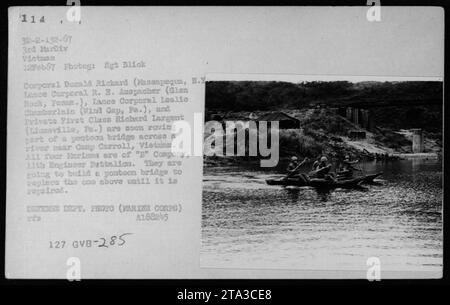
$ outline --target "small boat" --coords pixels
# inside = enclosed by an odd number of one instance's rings
[[[373,174],[364,176],[364,178],[361,183],[365,183],[367,184],[374,183],[374,179],[382,175],[383,173],[384,172],[380,172]]]
[[[269,185],[274,185],[293,186],[306,186],[307,184],[297,178],[290,178],[284,179],[286,178],[282,178],[278,179],[266,179],[266,183]]]
[[[269,185],[297,186],[308,186],[320,188],[351,188],[358,187],[365,177],[360,177],[344,180],[339,180],[335,181],[327,179],[317,178],[312,178],[307,182],[297,178],[286,178],[288,179],[283,178],[279,179],[267,179],[266,182]]]
[[[361,183],[369,184],[374,183],[374,179],[382,175],[383,173],[384,172],[379,172],[377,173],[363,176],[364,179],[363,179]],[[345,173],[347,172],[341,172],[337,173],[337,178],[338,180],[349,179],[354,178],[351,176],[349,176]]]

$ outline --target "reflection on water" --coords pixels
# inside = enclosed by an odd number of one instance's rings
[[[263,169],[250,166],[205,168],[204,177],[201,267],[318,269],[339,270],[344,269],[365,270],[367,257],[379,256],[383,270],[440,270],[442,265],[442,165],[436,160],[415,160],[413,161],[373,162],[361,164],[365,173],[385,172],[374,184],[355,190],[350,189],[318,190],[308,187],[287,187],[266,185],[265,179],[283,176],[275,169]]]

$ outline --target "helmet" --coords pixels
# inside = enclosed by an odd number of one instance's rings
[[[291,161],[296,161],[299,159],[295,156],[293,156],[292,158],[291,156]]]
[[[324,156],[322,157],[321,157],[320,161],[323,162],[327,162],[327,158]]]

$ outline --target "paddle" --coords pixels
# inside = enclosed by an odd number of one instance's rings
[[[365,172],[362,168],[358,159],[358,164],[357,162],[360,172],[361,170],[362,175],[365,176]]]

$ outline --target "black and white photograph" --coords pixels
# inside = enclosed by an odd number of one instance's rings
[[[49,4],[43,0],[29,5],[8,2],[2,19],[5,42],[3,46],[4,75],[3,128],[5,134],[3,227],[3,282],[10,284],[37,282],[74,284],[94,281],[145,283],[156,288],[143,294],[150,300],[162,295],[163,299],[182,303],[277,302],[282,295],[299,299],[298,287],[309,282],[342,285],[348,283],[376,286],[380,283],[413,282],[439,283],[446,280],[447,253],[445,172],[448,165],[445,144],[447,109],[445,105],[445,8],[430,3],[390,5],[384,1],[362,1],[346,5],[332,1],[262,5],[169,5],[165,3],[126,2],[120,5],[79,1]],[[169,293],[159,289],[171,284]]]
[[[292,76],[284,78],[278,75],[264,80],[233,80],[231,75],[224,81],[217,80],[207,81],[205,89],[205,127],[209,121],[216,122],[215,128],[205,128],[204,139],[210,153],[204,156],[201,266],[216,268],[247,268],[333,270],[365,270],[370,266],[378,266],[381,271],[428,271],[438,276],[442,273],[443,243],[442,226],[443,192],[442,188],[443,82],[438,79],[423,79],[340,77],[300,77],[298,81]],[[269,158],[267,152],[250,153],[254,141],[259,150],[261,141],[278,160],[269,166],[263,166],[260,160]],[[276,133],[277,142],[269,140]],[[265,124],[277,127],[261,128]]]

